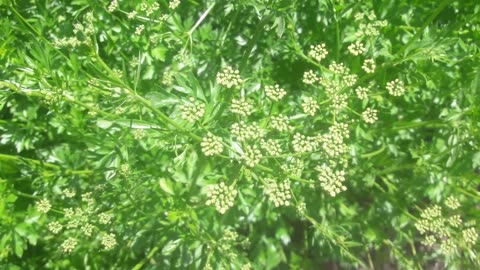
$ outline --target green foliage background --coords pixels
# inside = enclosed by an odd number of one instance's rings
[[[141,14],[141,1],[120,1],[118,10],[108,12],[110,2],[89,0],[61,1],[4,1],[0,5],[0,64],[0,265],[6,269],[76,268],[151,269],[201,269],[209,265],[216,269],[245,269],[247,263],[254,269],[389,269],[427,269],[437,265],[451,269],[474,269],[480,267],[478,243],[468,248],[462,247],[453,255],[443,256],[437,246],[429,248],[420,243],[422,237],[415,228],[422,209],[453,196],[461,201],[460,215],[465,222],[479,220],[480,149],[480,3],[476,1],[300,1],[290,0],[182,1],[176,9],[169,8],[167,1],[158,1],[160,8],[149,16]],[[303,73],[310,69],[321,71],[322,67],[307,55],[310,45],[325,43],[329,51],[327,60],[342,62],[359,74],[358,85],[375,84],[371,100],[379,111],[379,120],[373,125],[364,124],[353,111],[338,117],[338,121],[352,122],[349,143],[351,155],[345,184],[349,189],[333,197],[307,183],[316,179],[314,168],[320,158],[314,153],[305,156],[306,168],[299,180],[292,177],[293,206],[275,208],[262,193],[261,178],[271,175],[286,178],[278,171],[285,158],[265,158],[256,168],[248,168],[238,161],[234,151],[228,149],[220,156],[204,157],[199,142],[209,130],[230,144],[229,126],[240,119],[227,111],[231,99],[241,91],[255,101],[255,113],[248,119],[266,127],[270,115],[282,114],[295,117],[292,126],[303,134],[315,135],[325,132],[332,123],[332,113],[323,108],[313,117],[306,117],[299,105],[303,96],[321,93],[319,89],[302,83]],[[118,244],[111,250],[102,250],[100,233],[89,238],[73,233],[80,241],[72,254],[62,253],[61,245],[67,236],[51,234],[46,226],[50,221],[63,220],[64,208],[85,206],[80,195],[92,192],[96,213],[113,213],[112,223],[98,225],[96,232],[114,232]],[[354,18],[355,13],[370,11],[389,23],[370,41],[377,66],[374,74],[361,73],[361,59],[346,53],[358,25]],[[205,187],[221,180],[231,183],[237,178],[238,196],[233,207],[222,215],[206,204]],[[205,114],[200,123],[191,124],[180,118],[180,107],[190,96],[205,103]],[[215,82],[216,76],[227,64],[237,68],[244,80],[241,90],[224,88]],[[287,96],[280,102],[269,102],[263,91],[264,86],[277,83],[287,90]],[[399,77],[408,88],[401,98],[388,95],[385,84]],[[75,48],[56,46],[55,40],[74,36],[85,42]],[[39,213],[34,204],[43,198],[49,199],[53,208],[46,214]],[[225,229],[236,231],[240,237],[234,242],[222,241]],[[368,105],[365,101],[353,100],[348,105],[360,112]],[[93,33],[74,32],[76,22],[93,28]],[[66,187],[78,194],[69,200],[62,192]],[[306,215],[299,214],[296,205],[305,201]],[[138,17],[128,20],[127,12],[139,11]],[[280,137],[289,150],[288,136]],[[139,25],[146,27],[139,35],[135,34]]]

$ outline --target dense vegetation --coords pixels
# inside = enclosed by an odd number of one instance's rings
[[[242,0],[101,1],[93,0],[4,0],[0,2],[0,149],[0,267],[7,269],[440,269],[478,269],[480,265],[478,236],[480,212],[480,2],[466,1]]]

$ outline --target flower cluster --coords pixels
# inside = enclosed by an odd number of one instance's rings
[[[170,0],[169,3],[169,8],[173,10],[177,8],[179,6],[180,2],[180,0]]]
[[[304,169],[304,162],[300,159],[294,158],[290,158],[285,161],[287,162],[280,167],[285,174],[290,175],[297,177],[301,177],[302,173]]]
[[[223,69],[220,73],[217,74],[216,79],[217,84],[224,86],[227,88],[231,88],[239,86],[243,81],[241,78],[238,70],[232,68],[231,66],[227,66],[227,67]]]
[[[192,97],[190,97],[188,103],[183,104],[180,106],[181,114],[182,119],[186,120],[190,122],[194,122],[198,120],[204,115],[205,111],[205,106],[204,104],[197,101]]]
[[[240,123],[234,123],[231,127],[231,133],[236,137],[238,141],[244,141],[250,139],[255,139],[262,138],[265,134],[264,130],[259,127],[257,123],[254,122],[249,125],[248,125],[243,121],[238,122]]]
[[[317,75],[313,70],[309,70],[305,72],[304,71],[303,78],[303,82],[306,84],[314,84],[320,80],[320,79]]]
[[[358,98],[362,100],[367,99],[368,97],[368,95],[369,89],[365,87],[357,87],[355,90],[355,92]]]
[[[312,97],[304,97],[303,100],[302,106],[305,113],[310,115],[314,117],[315,113],[319,107],[319,106],[316,100]]]
[[[277,101],[281,99],[286,95],[286,91],[277,84],[273,85],[275,86],[266,85],[265,88],[265,93],[268,98],[272,100]]]
[[[109,12],[113,12],[118,8],[118,4],[117,0],[112,0],[109,5],[107,9],[108,9]]]
[[[253,146],[247,145],[243,154],[242,155],[242,159],[248,167],[253,167],[260,162],[260,161],[263,156],[261,152],[256,145]]]
[[[330,107],[333,111],[338,112],[340,111],[347,106],[348,95],[343,93],[341,94],[339,94],[333,95],[332,100],[332,104],[331,102]]]
[[[57,234],[63,229],[63,225],[57,221],[51,221],[53,222],[49,222],[47,226],[48,226],[49,231],[53,233],[53,234]]]
[[[332,158],[339,157],[345,154],[349,151],[349,147],[345,144],[344,139],[349,138],[348,125],[344,123],[336,123],[329,128],[329,132],[318,137],[318,141],[322,144],[322,148],[327,156]]]
[[[78,242],[75,238],[69,237],[61,244],[61,247],[64,253],[70,253],[74,250],[78,243]]]
[[[468,223],[464,223],[460,215],[456,214],[451,214],[443,210],[441,206],[437,205],[432,205],[423,210],[420,215],[420,220],[414,225],[421,235],[424,235],[424,239],[421,243],[427,246],[434,246],[435,244],[439,244],[441,252],[446,255],[454,253],[459,249],[463,247],[468,249],[475,244],[478,238],[478,234],[474,227],[468,227]],[[451,196],[446,199],[444,203],[450,211],[457,210],[460,206],[459,200]]]
[[[39,212],[43,213],[47,213],[51,208],[52,207],[50,201],[47,199],[41,199],[41,200],[36,202],[36,207]]]
[[[342,63],[337,63],[336,61],[332,61],[332,62],[329,66],[329,70],[333,72],[334,74],[341,75],[345,75],[349,73],[349,68],[347,67]]]
[[[454,210],[460,207],[460,203],[458,199],[452,196],[450,196],[446,199],[445,204],[446,206],[451,209]]]
[[[251,114],[252,114],[254,108],[253,103],[251,100],[246,100],[246,99],[242,97],[241,99],[233,99],[232,102],[231,109],[230,109],[232,113],[238,114],[242,116],[247,116]]]
[[[311,152],[315,150],[317,148],[318,144],[318,143],[315,137],[310,137],[303,135],[297,132],[294,136],[292,143],[293,148],[294,152],[299,153]]]
[[[292,197],[290,189],[290,181],[286,180],[282,182],[278,182],[276,179],[270,178],[264,178],[264,187],[265,193],[268,197],[269,201],[273,203],[276,207],[283,206],[290,206],[290,200]]]
[[[272,116],[271,119],[270,125],[272,128],[277,130],[281,132],[286,131],[288,131],[290,128],[288,124],[288,117],[281,114],[277,115],[279,116]]]
[[[359,21],[363,21],[359,24],[357,31],[355,33],[357,37],[374,37],[379,35],[380,34],[379,30],[384,27],[388,25],[387,21],[383,20],[377,20],[377,18],[373,11],[368,12],[370,13],[357,13],[355,16],[355,20]]]
[[[146,133],[144,129],[136,129],[133,131],[133,135],[134,139],[139,141],[146,137]]]
[[[234,200],[237,194],[237,191],[232,184],[232,186],[227,186],[224,182],[220,182],[222,183],[209,186],[207,190],[207,194],[208,200],[206,201],[206,205],[214,205],[217,211],[223,214],[231,207],[234,205]]]
[[[327,193],[333,197],[339,193],[346,190],[346,186],[342,185],[345,180],[345,173],[343,170],[339,170],[335,171],[323,163],[322,165],[316,167],[316,170],[319,171],[318,180],[320,181],[320,185]]]
[[[400,96],[406,92],[403,82],[398,79],[396,79],[387,83],[386,88],[391,95],[396,96]]]
[[[376,69],[376,65],[374,60],[372,59],[365,59],[363,63],[362,68],[366,73],[374,73],[375,69]]]
[[[366,52],[366,48],[364,46],[360,41],[355,41],[357,42],[353,43],[349,46],[348,45],[348,50],[351,54],[356,56],[362,54]]]
[[[201,144],[202,152],[207,156],[209,156],[219,154],[223,151],[223,147],[222,140],[220,137],[216,136],[211,133],[209,133],[204,137],[202,139]]]
[[[375,109],[368,108],[362,113],[362,117],[365,122],[370,124],[375,123],[378,119],[377,115],[378,111]]]
[[[92,196],[92,192],[88,192],[80,195],[83,205],[75,208],[63,208],[64,215],[64,219],[51,221],[47,225],[48,230],[53,234],[57,236],[61,232],[66,238],[60,246],[64,253],[71,253],[77,246],[81,237],[89,238],[93,237],[95,232],[102,234],[101,230],[104,224],[109,223],[112,215],[105,212],[98,214],[99,210],[96,206],[94,198]],[[64,189],[69,195],[77,193],[72,189]],[[105,222],[106,216],[108,216],[107,222]],[[107,245],[104,249],[110,249]]]
[[[323,59],[327,57],[328,52],[326,48],[325,44],[321,43],[323,44],[315,45],[316,46],[312,45],[310,46],[310,50],[308,54],[311,57],[320,62]]]
[[[269,156],[275,156],[280,155],[281,151],[280,141],[272,139],[263,140],[263,138],[260,142],[260,144],[261,148],[267,152]]]
[[[109,250],[113,248],[117,243],[115,238],[115,234],[111,233],[107,233],[109,234],[105,234],[102,236],[101,243],[104,247],[105,250]]]

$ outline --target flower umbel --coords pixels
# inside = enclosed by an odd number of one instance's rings
[[[214,205],[217,211],[223,214],[231,207],[234,205],[234,200],[237,194],[237,191],[232,184],[232,186],[227,186],[224,182],[220,182],[222,183],[209,186],[207,190],[207,194],[208,200],[206,201],[206,205]]]
[[[186,120],[190,122],[194,122],[198,120],[204,115],[205,109],[205,105],[197,101],[192,97],[189,97],[189,102],[184,104],[180,105],[181,115],[182,119]]]
[[[311,57],[320,62],[323,59],[327,57],[328,52],[324,43],[321,44],[313,46],[315,45],[311,45],[310,47],[310,50],[308,54]]]
[[[234,69],[230,66],[226,66],[222,71],[217,74],[216,79],[217,84],[224,86],[227,88],[232,88],[240,85],[243,81],[240,76],[240,74],[238,70]]]
[[[319,173],[318,178],[320,182],[321,187],[330,195],[334,197],[339,193],[346,190],[346,186],[342,185],[345,180],[345,172],[342,170],[335,171],[323,163],[321,166],[317,166],[316,169]]]
[[[283,206],[281,205],[289,206],[290,204],[291,194],[290,187],[290,183],[288,180],[282,181],[284,182],[279,182],[275,179],[269,178],[265,178],[264,181],[265,182],[264,187],[265,193],[268,197],[270,202],[272,202],[275,206],[276,207]]]
[[[387,83],[386,88],[391,95],[396,96],[400,96],[405,93],[405,88],[403,82],[398,79],[396,79]]]
[[[36,207],[39,212],[46,213],[51,209],[51,205],[49,200],[47,199],[43,199],[41,200],[36,202]]]
[[[286,95],[286,91],[277,84],[273,85],[275,86],[271,86],[269,85],[265,86],[265,93],[268,98],[272,100],[277,101],[281,99]]]
[[[223,150],[224,149],[221,138],[212,134],[213,133],[209,133],[204,137],[203,137],[201,142],[201,146],[203,153],[207,156],[215,155],[216,154],[220,154]]]

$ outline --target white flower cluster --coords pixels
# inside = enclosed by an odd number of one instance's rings
[[[99,223],[103,224],[107,224],[110,223],[112,218],[113,218],[113,214],[105,212],[98,214],[99,219]]]
[[[196,101],[193,97],[189,97],[189,102],[184,104],[180,105],[181,114],[181,118],[190,122],[194,122],[198,120],[204,115],[205,111],[205,106],[202,102]]]
[[[264,181],[265,182],[264,187],[265,194],[268,196],[269,201],[273,203],[275,207],[284,206],[290,206],[290,199],[292,198],[290,186],[290,181],[286,180],[279,183],[276,179],[269,178],[265,178]]]
[[[336,123],[329,128],[329,132],[320,136],[319,135],[319,140],[322,144],[322,147],[327,156],[332,157],[339,157],[349,152],[349,146],[345,144],[344,141],[345,138],[349,138],[348,125],[344,123]]]
[[[304,97],[303,100],[302,104],[303,110],[306,114],[308,114],[312,116],[314,116],[319,106],[316,100],[312,97]]]
[[[316,45],[315,46],[313,45],[310,46],[310,50],[308,54],[309,56],[313,58],[317,61],[319,62],[323,59],[328,55],[328,52],[324,43]]]
[[[51,208],[52,207],[50,201],[47,199],[41,199],[41,200],[36,202],[36,207],[39,212],[43,213],[47,213]]]
[[[280,155],[281,151],[280,141],[272,139],[264,140],[263,139],[260,141],[260,145],[262,149],[266,151],[268,155],[272,156],[276,156]]]
[[[367,99],[368,97],[368,95],[369,89],[365,87],[357,87],[355,90],[355,92],[358,98],[362,100]]]
[[[117,242],[115,238],[115,234],[111,233],[107,234],[105,234],[102,236],[101,243],[103,245],[105,250],[111,250],[116,244],[117,246]]]
[[[279,116],[272,116],[271,119],[270,126],[274,129],[275,129],[281,132],[286,131],[288,131],[290,128],[289,124],[288,126],[288,121],[289,121],[288,117],[281,114],[277,115]]]
[[[312,152],[317,149],[318,143],[315,137],[311,137],[303,135],[297,132],[294,136],[292,143],[294,152],[299,153]]]
[[[146,2],[142,2],[140,8],[143,11],[145,11],[146,15],[149,16],[160,8],[160,5],[156,2],[155,1],[152,5],[148,5]]]
[[[333,95],[332,100],[332,104],[331,102],[330,107],[333,111],[338,112],[339,112],[347,106],[348,95],[344,93],[340,94],[337,94]]]
[[[474,245],[476,242],[478,238],[478,234],[475,229],[476,228],[471,227],[462,231],[462,234],[464,242],[469,246]]]
[[[137,26],[135,30],[135,35],[139,35],[144,31],[145,27],[143,24],[138,26]]]
[[[377,115],[378,111],[375,109],[367,108],[363,113],[362,111],[362,116],[363,120],[367,123],[373,124],[374,123],[378,120],[378,116]]]
[[[347,74],[342,77],[342,82],[345,86],[350,87],[352,87],[357,82],[358,78],[359,77],[355,74]]]
[[[266,85],[265,88],[265,93],[268,98],[272,100],[277,101],[281,99],[286,95],[286,91],[277,84],[273,85],[275,86]]]
[[[364,46],[360,41],[355,41],[357,42],[353,43],[349,46],[348,45],[348,50],[351,54],[356,56],[362,54],[366,52],[366,48]]]
[[[342,89],[343,88],[339,80],[337,80],[330,78],[326,77],[322,77],[320,80],[320,84],[325,88],[326,93],[330,96],[332,96],[340,92]]]
[[[227,66],[227,67],[217,74],[216,79],[217,84],[224,86],[228,88],[232,88],[240,85],[243,81],[241,78],[238,70],[234,69],[230,66]]]
[[[463,223],[462,218],[458,215],[444,216],[442,208],[438,205],[434,205],[428,207],[421,212],[420,218],[415,225],[416,229],[425,237],[421,244],[432,246],[438,242],[440,242],[440,251],[446,255],[456,252],[459,247],[464,247],[469,248],[477,242],[478,235],[474,227],[465,228],[469,223]],[[456,198],[450,196],[444,203],[449,208],[453,210],[458,208],[460,204]],[[460,231],[459,228],[463,225],[464,229]]]
[[[282,171],[286,174],[289,175],[291,175],[297,177],[301,177],[304,167],[304,162],[300,159],[293,158],[289,158],[286,163],[281,166]]]
[[[227,186],[224,182],[220,182],[222,183],[209,186],[207,190],[207,194],[208,200],[206,201],[206,205],[214,205],[217,211],[223,214],[231,207],[234,205],[234,200],[237,194],[237,191],[232,184],[232,186]]]
[[[112,0],[107,9],[108,9],[109,12],[113,12],[114,11],[118,8],[118,4],[117,0]]]
[[[316,73],[312,70],[307,70],[309,71],[304,72],[303,77],[303,82],[306,84],[313,84],[319,81],[319,78]]]
[[[64,253],[70,253],[74,250],[78,243],[78,241],[74,238],[70,237],[64,241],[61,245],[61,247]]]
[[[396,96],[400,96],[405,93],[405,88],[403,82],[398,79],[396,79],[387,83],[386,88],[391,95]]]
[[[50,230],[53,234],[57,234],[63,229],[63,225],[61,225],[58,221],[48,222],[48,226],[49,232]]]
[[[136,129],[133,131],[133,135],[134,139],[139,141],[146,137],[147,134],[146,133],[144,129]]]
[[[329,65],[329,70],[331,71],[335,74],[340,75],[345,75],[349,73],[349,68],[347,67],[342,63],[336,63],[335,61],[331,61],[333,62]]]
[[[263,156],[261,152],[256,145],[253,146],[247,145],[243,154],[242,155],[242,159],[248,167],[253,167],[260,162],[260,161]]]
[[[173,10],[177,8],[179,6],[180,2],[180,0],[170,0],[169,3],[169,8]]]
[[[87,223],[80,228],[80,229],[83,234],[88,237],[90,237],[92,234],[95,227],[91,224]]]
[[[377,20],[377,18],[373,11],[368,12],[370,13],[359,13],[355,15],[355,19],[359,21],[364,21],[360,23],[355,35],[359,37],[367,36],[368,37],[374,37],[379,35],[380,34],[379,30],[384,27],[388,25],[387,21],[383,20]]]
[[[238,114],[242,116],[248,116],[251,114],[252,114],[254,108],[253,103],[251,100],[247,100],[243,97],[239,99],[234,99],[232,100],[231,111],[233,113]]]
[[[321,187],[333,197],[339,193],[348,189],[342,184],[345,180],[345,173],[343,170],[339,170],[335,171],[323,163],[321,166],[317,166],[316,168],[319,172],[318,178],[320,182]]]
[[[376,69],[376,65],[374,60],[372,59],[365,59],[363,63],[362,68],[366,73],[374,73],[375,69]]]
[[[445,204],[446,206],[451,209],[454,210],[460,207],[460,203],[458,199],[457,198],[453,196],[450,196],[446,199]]]
[[[249,125],[248,125],[243,121],[238,122],[240,123],[234,123],[231,127],[231,133],[236,137],[238,141],[244,141],[250,139],[257,139],[262,138],[265,134],[264,130],[259,127],[257,123],[254,122]]]
[[[223,150],[224,149],[221,138],[212,134],[213,133],[209,133],[204,137],[202,139],[201,144],[202,152],[207,156],[215,155],[216,154],[220,154]]]

